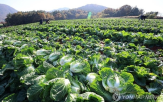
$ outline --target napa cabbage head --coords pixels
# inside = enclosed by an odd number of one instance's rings
[[[90,72],[90,65],[89,64],[86,60],[82,59],[84,60],[80,59],[79,60],[73,61],[70,65],[70,71],[73,73],[82,73],[80,72],[86,73]]]
[[[46,56],[44,55],[49,55],[51,51],[49,50],[41,49],[36,51],[36,55],[41,55]]]
[[[55,101],[62,101],[71,90],[71,84],[69,80],[64,78],[57,78],[53,84],[53,85],[50,90],[50,98]]]
[[[122,73],[116,72],[115,72],[110,68],[103,68],[103,69],[99,71],[100,75],[102,78],[102,84],[105,89],[106,90],[110,92],[111,93],[117,93],[115,92],[121,93],[125,93],[125,91],[127,87],[128,84],[132,84],[134,80],[134,76],[133,78],[132,74],[125,72],[120,72]]]
[[[79,77],[82,77],[80,76],[71,76],[71,75],[67,73],[66,76],[66,78],[70,81],[71,85],[71,93],[77,93],[78,94],[86,91],[87,89],[87,88],[84,84]],[[78,80],[78,78],[79,78],[79,79]]]
[[[60,65],[62,66],[66,64],[66,63],[70,63],[73,59],[73,56],[71,55],[65,55],[67,56],[63,56],[60,60]]]
[[[16,41],[12,44],[15,46],[21,47],[22,43],[21,41]]]
[[[33,65],[32,64],[27,67],[23,67],[25,68],[23,70],[19,72],[18,70],[17,72],[18,76],[20,77],[26,74],[28,74],[36,71],[35,70],[35,69]]]
[[[99,75],[96,73],[89,73],[88,75],[87,73],[86,79],[89,83],[90,85]]]
[[[23,44],[20,48],[21,50],[29,46],[27,45],[29,44]]]
[[[92,64],[92,71],[96,72],[99,71],[103,66],[104,68],[104,60],[102,55],[98,54],[92,54],[90,57],[90,61],[89,62],[91,66]]]
[[[59,52],[53,52],[55,53],[51,53],[49,56],[49,61],[53,62],[54,61],[58,60],[61,55],[61,53]]]
[[[80,85],[80,83],[77,77],[72,77],[71,75],[67,75],[68,78],[71,84],[71,93],[79,93],[83,90],[82,89]]]
[[[146,88],[149,93],[156,94],[161,94],[162,87],[163,89],[162,82],[161,84],[158,80],[157,82],[157,78],[156,81],[152,83],[149,83],[149,85],[146,85]]]
[[[107,83],[103,82],[103,86],[110,88],[109,89],[110,94],[111,93],[123,91],[122,90],[127,87],[124,85],[125,81],[121,78],[119,76],[118,77],[116,73],[115,75],[111,76],[108,78],[107,78],[106,82]]]

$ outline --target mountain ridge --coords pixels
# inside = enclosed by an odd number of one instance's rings
[[[71,8],[73,9],[78,9],[90,12],[95,13],[101,12],[106,9],[109,8],[101,5],[95,4],[86,4],[86,5],[75,8]],[[62,7],[64,8],[60,8],[52,10],[50,11],[58,11],[56,10],[60,11],[63,10],[67,10],[71,9],[67,7]]]
[[[87,4],[85,5],[80,7],[74,8],[72,9],[78,9],[90,12],[95,13],[101,12],[106,9],[109,8],[101,5],[95,4]],[[5,4],[0,4],[0,22],[4,21],[7,15],[7,14],[12,13],[10,14],[15,13],[17,12],[17,10],[10,6]],[[52,12],[57,10],[60,11],[64,10],[68,10],[71,9],[67,7],[63,7],[61,8],[55,9],[48,12]]]
[[[106,9],[109,8],[101,5],[95,4],[88,4],[77,8],[75,9],[81,9],[82,10],[91,12],[96,13],[101,12]]]
[[[0,4],[0,22],[4,21],[5,17],[6,19],[7,14],[12,13],[16,13],[17,11],[17,10],[10,6],[5,4]]]

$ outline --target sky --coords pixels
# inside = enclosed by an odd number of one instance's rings
[[[145,12],[156,11],[160,12],[163,17],[163,0],[0,0],[0,4],[6,4],[14,8],[19,11],[24,11],[41,10],[50,11],[56,9],[66,7],[71,8],[75,8],[86,5],[87,4],[96,4],[101,5],[112,8],[118,8],[122,6],[127,4],[133,7],[137,6],[138,8],[143,9],[144,9]]]

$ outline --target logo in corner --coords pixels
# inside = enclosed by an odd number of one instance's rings
[[[120,94],[116,93],[115,92],[112,96],[113,100],[117,102],[117,100],[118,102],[121,98]]]

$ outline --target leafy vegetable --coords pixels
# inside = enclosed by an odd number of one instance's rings
[[[129,73],[124,72],[120,73],[114,73],[113,70],[112,70],[109,68],[103,68],[103,69],[99,71],[101,72],[99,72],[102,78],[102,84],[105,89],[106,90],[110,92],[111,93],[118,93],[116,92],[120,93],[124,93],[127,87],[127,85],[133,83],[134,80],[132,75]]]
[[[62,66],[66,64],[67,63],[71,62],[73,59],[72,55],[65,55],[67,56],[63,56],[60,60],[60,65]]]
[[[79,94],[69,94],[69,95],[66,100],[66,102],[73,102],[80,101],[78,102],[82,101],[86,101],[90,102],[88,101],[99,102],[104,102],[104,99],[100,96],[95,93],[91,92],[85,92],[87,93]]]
[[[55,101],[60,101],[64,99],[65,97],[69,92],[71,88],[71,85],[69,80],[68,79],[60,78],[58,79],[57,79],[55,83],[53,85],[50,91],[50,97]]]
[[[90,67],[89,63],[85,60],[75,60],[77,61],[73,61],[70,65],[70,71],[74,73],[82,73],[80,72],[86,73],[90,72]]]

